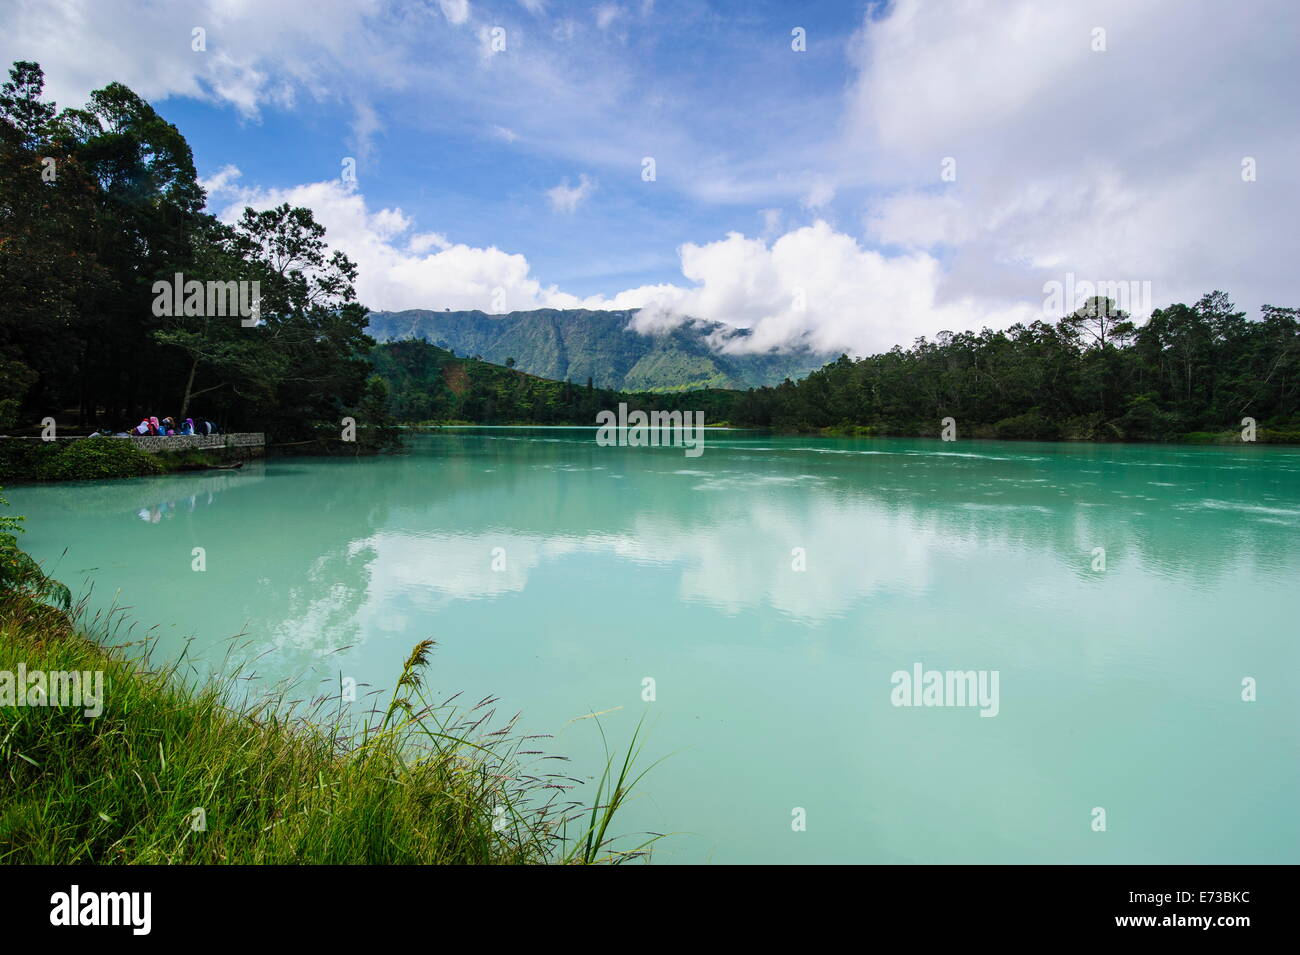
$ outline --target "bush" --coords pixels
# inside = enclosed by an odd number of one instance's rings
[[[55,454],[58,450],[53,444],[13,438],[0,439],[0,480],[30,480],[35,479],[41,463]]]
[[[70,442],[37,465],[35,477],[41,480],[86,480],[162,474],[163,468],[154,456],[138,449],[130,440],[117,438],[89,438]]]
[[[1003,419],[995,423],[994,428],[997,438],[1004,440],[1057,440],[1060,436],[1060,429],[1057,424],[1034,412],[1031,412]]]
[[[1300,444],[1300,430],[1289,431],[1266,428],[1259,431],[1258,439],[1261,443],[1276,444]]]
[[[1168,415],[1161,410],[1153,395],[1143,394],[1134,397],[1127,403],[1125,413],[1115,423],[1126,438],[1140,440],[1156,440],[1170,435],[1170,421]]]

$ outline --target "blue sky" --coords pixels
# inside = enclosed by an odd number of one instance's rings
[[[1044,283],[1065,279],[1149,283],[1152,302],[1133,301],[1134,312],[1223,287],[1242,305],[1295,304],[1300,130],[1293,94],[1300,13],[1285,0],[1256,0],[1247,16],[1206,0],[1097,0],[1072,4],[1016,0],[773,3],[694,0],[615,0],[586,4],[541,0],[18,0],[0,14],[0,56],[41,61],[53,95],[66,106],[114,78],[143,94],[188,137],[217,215],[285,200],[313,207],[335,244],[359,262],[361,298],[375,308],[642,307],[637,327],[648,330],[696,316],[752,327],[761,347],[803,344],[861,352],[909,342],[915,335],[1045,318]],[[340,177],[344,157],[356,159],[356,181]],[[643,157],[655,158],[655,181],[642,180]],[[794,50],[794,29],[802,29],[807,49]],[[1247,157],[1259,174],[1242,177]]]
[[[296,97],[291,107],[270,101],[253,118],[221,101],[171,97],[159,106],[192,142],[201,175],[211,176],[229,164],[241,169],[241,181],[276,188],[337,174],[343,156],[356,157],[358,182],[372,206],[394,206],[456,241],[475,246],[504,245],[526,256],[537,274],[580,297],[681,279],[677,247],[685,242],[764,230],[766,209],[780,210],[783,222],[811,222],[816,217],[802,202],[816,181],[818,163],[813,144],[824,138],[842,92],[852,79],[848,44],[863,22],[865,4],[810,2],[793,19],[783,3],[751,3],[720,6],[670,0],[626,4],[604,30],[598,24],[599,5],[547,4],[543,17],[512,1],[473,5],[474,12],[506,30],[504,59],[515,44],[547,59],[580,89],[584,67],[597,64],[609,91],[584,132],[582,110],[559,107],[567,118],[556,128],[539,112],[530,128],[509,91],[528,74],[515,70],[494,94],[477,91],[434,94],[413,74],[406,88],[355,91],[375,113],[376,132],[358,137],[349,96]],[[415,51],[436,52],[458,43],[478,57],[479,40],[464,26],[449,22],[436,3],[423,6]],[[701,203],[694,178],[700,169],[762,169],[735,199],[720,195]],[[575,188],[585,174],[594,185],[593,198],[566,214],[554,214],[546,191],[566,181]],[[622,118],[617,136],[588,151],[584,138],[602,138],[602,120],[611,113]],[[850,215],[856,198],[842,195],[819,209],[824,218],[838,206]],[[216,29],[207,33],[208,52],[221,53],[225,38]],[[656,181],[642,181],[642,159],[656,158]],[[805,30],[806,50],[793,50],[795,26]],[[642,136],[633,132],[647,113]]]

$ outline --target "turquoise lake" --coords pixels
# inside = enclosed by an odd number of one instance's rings
[[[432,690],[474,701],[490,694],[530,732],[555,734],[542,748],[571,758],[564,771],[586,778],[604,759],[592,712],[618,747],[645,717],[644,763],[665,757],[645,778],[616,828],[673,833],[655,848],[655,863],[854,862],[907,863],[1300,863],[1300,449],[773,437],[751,432],[709,432],[700,458],[673,448],[597,447],[594,429],[452,429],[413,437],[409,455],[363,459],[278,459],[227,472],[5,489],[15,512],[28,518],[22,544],[77,593],[93,582],[93,607],[125,606],[138,635],[154,626],[159,657],[180,655],[219,665],[235,637],[261,681],[299,677],[309,688],[344,677],[388,691],[412,645],[429,636],[438,642],[426,680]],[[927,670],[998,673],[996,717],[975,706],[896,706],[894,673]],[[206,571],[191,570],[193,547],[205,549]]]

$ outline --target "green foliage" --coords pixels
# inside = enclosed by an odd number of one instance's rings
[[[1034,411],[1023,414],[1003,419],[995,423],[994,431],[997,438],[1005,440],[1057,440],[1060,436],[1060,427]]]
[[[154,456],[135,447],[129,439],[101,437],[60,443],[56,450],[39,462],[35,476],[41,480],[89,480],[141,476],[161,473],[165,470]]]
[[[57,449],[52,444],[38,441],[11,439],[0,439],[0,480],[35,480],[39,469],[43,461],[57,453]]]
[[[645,842],[628,846],[610,833],[609,818],[627,801],[636,740],[619,766],[616,787],[603,782],[591,807],[565,799],[570,783],[533,765],[522,750],[536,753],[536,738],[490,723],[491,698],[468,711],[426,701],[421,681],[431,640],[418,646],[401,674],[392,703],[379,721],[356,728],[339,715],[340,700],[323,697],[304,705],[287,685],[259,698],[246,697],[248,682],[235,672],[219,683],[188,685],[176,667],[157,671],[99,646],[70,627],[67,617],[9,595],[0,600],[0,669],[103,673],[102,712],[92,718],[82,708],[0,706],[0,757],[6,768],[5,786],[0,787],[0,862],[7,864],[456,864],[618,863],[644,856]],[[203,809],[203,827],[196,827],[195,807]]]
[[[232,226],[207,215],[190,148],[181,133],[131,90],[116,82],[93,92],[85,108],[60,110],[43,99],[44,75],[36,63],[18,62],[0,91],[0,301],[0,428],[74,410],[80,425],[124,430],[148,415],[194,416],[219,421],[225,430],[264,431],[272,443],[311,439],[322,421],[337,434],[342,417],[358,415],[371,369],[365,310],[355,297],[356,268],[344,255],[326,250],[325,231],[305,208],[250,209]],[[260,323],[244,326],[240,316],[156,315],[154,281],[171,282],[178,273],[186,282],[260,282]]]
[[[735,392],[708,390],[678,393],[625,393],[540,378],[506,367],[468,358],[456,358],[452,352],[418,340],[405,340],[378,345],[372,358],[390,393],[389,402],[392,417],[406,423],[560,424],[594,425],[597,411],[616,408],[623,401],[632,409],[703,411],[706,424],[715,424],[726,418],[735,404]]]
[[[999,331],[941,333],[934,342],[919,338],[913,347],[853,360],[844,355],[801,381],[748,391],[737,399],[733,423],[792,431],[868,428],[879,434],[936,434],[942,417],[954,417],[963,436],[987,433],[1006,438],[1086,440],[1178,440],[1186,433],[1238,429],[1243,416],[1274,424],[1260,430],[1259,441],[1282,440],[1300,430],[1294,422],[1300,408],[1300,309],[1265,306],[1260,320],[1248,321],[1221,292],[1212,292],[1192,306],[1177,304],[1155,311],[1147,323],[1138,328],[1108,302],[1095,300],[1054,324],[1040,321]]]

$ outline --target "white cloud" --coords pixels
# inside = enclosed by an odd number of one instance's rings
[[[224,188],[220,218],[234,222],[247,204],[262,210],[286,202],[311,208],[327,230],[329,245],[345,252],[359,267],[358,293],[362,302],[376,309],[432,308],[475,309],[493,312],[542,308],[643,309],[633,320],[634,330],[649,334],[665,331],[691,318],[713,320],[753,330],[745,340],[716,342],[724,350],[760,350],[805,345],[821,350],[866,354],[908,342],[917,334],[976,328],[985,323],[1000,326],[1041,316],[1041,306],[969,298],[941,304],[937,295],[943,272],[938,261],[923,250],[890,257],[861,246],[858,241],[821,221],[786,233],[770,243],[736,233],[714,242],[683,245],[679,251],[684,284],[664,283],[625,290],[611,296],[576,297],[534,277],[525,255],[456,243],[438,232],[414,232],[414,221],[398,207],[371,211],[354,183],[332,180],[283,189]]]
[[[199,179],[199,183],[210,199],[214,196],[232,190],[234,182],[242,176],[241,170],[233,164],[227,164],[210,177]]]
[[[934,333],[1041,316],[1042,283],[1070,271],[1085,280],[1150,280],[1157,305],[1223,287],[1244,307],[1295,301],[1300,137],[1292,91],[1300,8],[1286,0],[1257,0],[1250,16],[1228,13],[1214,0],[1097,0],[1087,5],[1005,0],[877,5],[847,49],[857,70],[845,92],[783,94],[780,83],[754,87],[766,106],[763,117],[693,95],[712,75],[695,71],[685,80],[597,34],[626,27],[630,16],[615,4],[523,31],[510,53],[481,64],[473,35],[446,23],[479,25],[465,0],[406,8],[381,0],[187,0],[149,5],[147,17],[128,0],[21,0],[4,11],[0,53],[41,62],[60,105],[80,105],[89,90],[118,79],[152,101],[179,95],[227,105],[254,121],[269,104],[286,107],[305,99],[335,104],[351,121],[352,150],[363,160],[390,115],[425,116],[406,106],[435,100],[449,105],[426,120],[438,130],[488,132],[542,159],[592,171],[545,193],[556,213],[573,213],[603,181],[610,198],[592,213],[624,209],[619,183],[648,152],[658,159],[657,191],[704,206],[739,205],[735,217],[680,248],[683,279],[581,299],[541,283],[518,253],[468,246],[416,226],[400,208],[369,211],[360,192],[335,182],[267,190],[240,188],[238,168],[229,164],[203,182],[218,207],[238,197],[298,201],[316,208],[335,242],[359,262],[363,300],[375,307],[490,307],[492,290],[505,288],[509,308],[561,305],[653,306],[639,320],[658,329],[688,314],[752,327],[755,344],[809,341],[818,347],[875,350]],[[759,82],[767,61],[752,56],[754,75],[723,52],[716,65],[731,83]],[[721,232],[755,212],[764,217],[758,238]],[[851,201],[861,212],[859,236],[835,227]],[[1258,160],[1259,180],[1244,184],[1239,174],[1244,155]],[[190,50],[190,29],[207,30],[207,51]],[[1092,29],[1107,28],[1107,52],[1091,51]],[[938,177],[943,157],[956,159],[956,181]],[[546,12],[541,0],[520,0],[530,14]]]
[[[91,90],[119,80],[152,102],[176,95],[229,104],[249,118],[256,118],[266,103],[290,107],[301,92],[317,98],[335,98],[348,88],[331,80],[355,70],[364,70],[370,82],[385,85],[401,82],[402,66],[385,59],[385,43],[369,26],[386,9],[383,0],[278,0],[274,3],[235,2],[231,0],[183,0],[142,4],[128,0],[61,0],[57,2],[27,1],[5,11],[0,50],[4,60],[35,59],[46,69],[47,92],[63,106],[82,105]],[[203,29],[206,50],[192,50],[193,29]]]
[[[458,25],[463,24],[468,20],[470,13],[469,0],[438,0],[442,13],[451,24]]]
[[[581,203],[588,199],[597,187],[597,183],[585,174],[580,174],[578,186],[570,186],[567,178],[551,189],[547,190],[546,194],[553,210],[560,213],[569,214],[573,213]]]
[[[978,328],[984,324],[1000,326],[1041,317],[1041,306],[1006,301],[965,299],[944,303],[937,296],[943,273],[939,261],[924,251],[891,256],[862,247],[854,238],[821,221],[783,234],[772,243],[731,232],[724,240],[698,245],[689,242],[680,249],[683,275],[695,286],[637,290],[645,302],[656,304],[634,323],[642,332],[669,327],[672,316],[710,319],[752,329],[747,339],[717,343],[724,349],[762,350],[805,344],[817,349],[862,354],[886,350],[898,343],[909,343],[916,335]],[[635,294],[629,291],[621,296],[625,308],[635,303]]]
[[[940,296],[1035,296],[1044,281],[1071,272],[1088,280],[1151,281],[1156,303],[1192,300],[1213,288],[1224,288],[1252,312],[1260,303],[1293,299],[1300,193],[1290,173],[1243,183],[1239,163],[1248,154],[1280,171],[1300,163],[1300,126],[1294,120],[1295,37],[1300,31],[1300,7],[1277,0],[1265,0],[1246,18],[1208,2],[1098,0],[1085,5],[978,0],[954,6],[900,0],[884,19],[866,22],[856,45],[862,71],[847,103],[847,153],[866,163],[869,179],[887,188],[865,211],[866,235],[874,242],[926,250],[944,248],[951,256]],[[946,156],[956,160],[956,181],[940,181],[940,161]],[[1092,51],[1093,29],[1106,29],[1106,52]]]
[[[499,295],[504,295],[505,311],[543,307],[577,307],[579,299],[542,284],[531,276],[526,258],[494,247],[479,248],[453,243],[437,232],[413,232],[413,222],[399,207],[371,211],[354,183],[331,180],[282,189],[246,189],[234,191],[234,197],[219,209],[219,217],[228,223],[237,220],[246,205],[265,210],[284,202],[312,209],[318,222],[325,226],[330,247],[344,251],[359,267],[358,294],[361,301],[375,309],[438,308],[497,310],[493,307]]]

